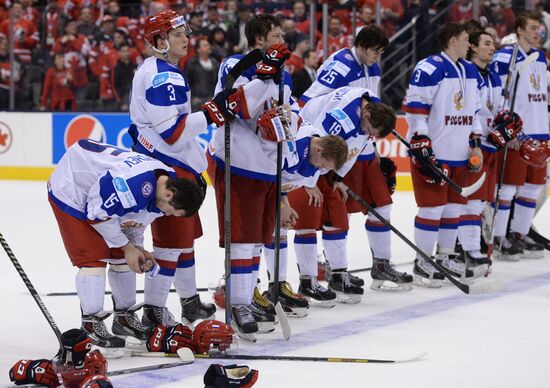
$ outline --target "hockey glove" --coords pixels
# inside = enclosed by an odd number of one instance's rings
[[[209,125],[213,123],[219,127],[223,126],[228,121],[234,118],[240,111],[243,105],[246,106],[246,102],[243,89],[239,88],[240,89],[231,89],[227,91],[222,91],[215,95],[212,99],[205,102],[201,107],[204,114]]]
[[[257,77],[263,80],[272,79],[278,82],[277,75],[283,67],[285,61],[290,58],[291,53],[289,49],[283,44],[277,44],[269,47],[264,55],[262,62],[258,66],[256,73]]]
[[[266,140],[276,142],[283,141],[287,138],[286,133],[285,125],[287,125],[287,119],[282,108],[276,107],[263,112],[257,121],[257,134],[262,138]]]
[[[379,160],[380,168],[386,180],[387,185],[390,191],[390,195],[394,193],[396,188],[396,174],[397,168],[394,162],[389,158],[385,157],[381,157]]]
[[[169,328],[159,324],[154,326],[150,332],[149,338],[146,344],[148,351],[153,352],[159,352],[176,353],[179,348],[186,347],[194,350],[194,347],[192,339],[192,333],[189,328],[181,324]]]
[[[32,360],[26,360],[19,360],[10,370],[9,373],[10,380],[14,382],[17,385],[26,385],[31,384],[44,385],[50,387],[58,387],[60,384],[51,361],[46,359]]]
[[[79,388],[113,388],[113,386],[110,380],[104,375],[93,375],[87,378],[81,383]]]
[[[257,370],[251,369],[247,366],[227,365],[211,364],[204,376],[203,381],[205,385],[205,388],[221,388],[236,387],[248,388],[253,386],[257,381],[259,373]]]
[[[493,124],[493,128],[487,137],[487,140],[493,144],[498,150],[504,148],[505,144],[517,137],[518,134],[522,129],[523,122],[519,115],[510,111],[502,111],[497,114]]]
[[[72,329],[62,333],[61,340],[63,347],[62,362],[71,362],[77,370],[83,367],[86,355],[90,350],[92,345],[87,333],[81,329]]]

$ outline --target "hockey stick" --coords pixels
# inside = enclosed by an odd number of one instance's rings
[[[275,218],[275,237],[274,268],[274,291],[273,300],[275,304],[275,311],[283,333],[283,337],[288,341],[291,335],[291,329],[287,318],[279,298],[279,287],[280,251],[281,208],[282,171],[282,142],[277,142],[276,171],[276,187]],[[284,69],[282,66],[278,74],[279,81],[278,90],[278,106],[282,106],[284,102]]]
[[[463,292],[467,294],[477,294],[489,292],[495,292],[503,288],[504,284],[500,281],[488,281],[481,284],[477,284],[467,285],[459,281],[452,276],[447,269],[442,266],[425,253],[405,236],[387,220],[382,216],[370,205],[366,201],[348,187],[347,191],[348,195],[358,202],[377,218],[381,222],[387,227],[389,228],[419,255],[433,266],[452,283]]]
[[[43,294],[43,296],[53,297],[62,296],[78,296],[77,292],[53,292],[51,293]],[[196,288],[197,292],[206,292],[210,290],[207,288]],[[136,294],[143,294],[144,290],[139,289],[141,290],[136,290]],[[105,295],[111,295],[112,291],[105,290]],[[170,293],[174,293],[177,291],[174,289],[170,289],[169,291]]]
[[[550,240],[545,237],[538,232],[532,225],[528,233],[528,236],[532,239],[539,244],[542,244],[546,250],[550,250]]]
[[[500,193],[504,180],[505,171],[507,162],[507,156],[509,147],[507,142],[504,148],[503,158],[495,199],[494,211],[493,211],[491,227],[489,238],[487,245],[487,258],[491,259],[494,248],[494,240],[496,231],[495,226],[496,217],[498,210],[498,206],[500,198]],[[514,111],[518,82],[521,75],[530,64],[538,59],[538,53],[533,53],[528,56],[519,65],[512,90],[510,110],[512,112]],[[514,69],[513,70],[511,64],[507,79],[507,86],[509,86],[509,77],[511,80]],[[514,50],[516,54],[512,59],[514,62],[513,67],[517,67],[515,62],[519,44],[517,44]],[[507,93],[502,103],[503,108],[505,106],[506,98],[511,95]]]
[[[32,296],[54,332],[58,340],[59,344],[59,350],[56,356],[61,356],[63,350],[63,346],[61,338],[61,333],[56,323],[31,282],[6,241],[0,232],[0,243],[4,249],[6,253],[9,258]]]
[[[170,368],[189,364],[193,362],[195,357],[189,348],[182,348],[178,350],[178,354],[171,354],[174,356],[179,357],[181,361],[177,362],[161,364],[130,368],[108,372],[107,375],[109,377],[116,376],[153,370]],[[155,353],[157,352],[149,353],[145,352],[142,354],[149,354],[149,357],[159,357],[161,354],[165,356],[162,357],[171,357],[167,355],[170,353]]]
[[[256,360],[291,361],[322,362],[343,363],[402,363],[416,361],[427,355],[427,352],[423,352],[407,358],[399,359],[383,359],[361,358],[327,357],[292,356],[268,355],[255,355],[233,354],[220,353],[212,354],[194,354],[195,359],[221,359],[244,360]],[[146,352],[132,352],[131,357],[155,357]],[[157,353],[156,357],[177,357],[179,356],[179,349],[178,354],[170,353]]]
[[[225,318],[226,324],[230,325],[232,320],[230,291],[231,257],[231,167],[230,163],[231,157],[230,152],[231,144],[230,124],[228,120],[225,124],[224,145],[225,200],[224,207],[224,229],[225,233],[224,237],[225,259],[225,290],[226,294],[225,313]],[[239,76],[247,69],[254,65],[262,59],[263,55],[259,49],[251,51],[242,58],[228,73],[224,85],[224,90],[227,91],[231,89]]]
[[[469,186],[463,187],[459,185],[449,177],[442,172],[441,169],[431,163],[426,163],[422,164],[429,169],[443,180],[454,190],[464,197],[467,197],[476,192],[483,184],[486,178],[486,174],[485,172],[480,176],[476,182]],[[399,139],[410,151],[411,149],[410,143],[405,140],[396,130],[392,130],[393,135]]]

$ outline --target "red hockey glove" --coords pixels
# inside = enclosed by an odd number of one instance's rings
[[[228,121],[232,119],[242,110],[246,110],[246,101],[243,88],[231,89],[228,91],[222,91],[215,95],[212,99],[205,102],[201,107],[204,114],[209,125],[213,123],[220,127],[224,125]]]
[[[270,141],[278,142],[279,141],[284,141],[286,138],[286,131],[284,127],[286,125],[286,117],[283,110],[278,107],[276,107],[263,112],[257,121],[257,134],[264,139]]]
[[[159,324],[152,328],[149,338],[146,344],[148,351],[153,352],[159,352],[176,353],[179,348],[186,347],[194,350],[191,330],[187,327],[181,324],[173,327],[167,327]]]
[[[17,385],[24,385],[31,384],[44,385],[50,387],[57,387],[60,385],[52,363],[50,360],[43,359],[35,360],[26,360],[24,359],[19,361],[10,369],[9,374],[10,380],[12,381]]]
[[[204,376],[203,381],[206,388],[218,388],[235,387],[248,388],[253,386],[257,381],[259,374],[258,370],[251,369],[247,366],[227,365],[211,364]]]
[[[431,140],[427,135],[419,135],[415,133],[410,142],[413,163],[425,180],[430,183],[437,183],[441,182],[441,177],[427,166],[431,164],[434,166],[438,166],[433,152]]]
[[[263,59],[256,71],[257,78],[265,80],[268,79],[273,79],[277,81],[277,75],[282,68],[286,60],[290,58],[291,52],[284,44],[277,44],[269,47],[264,55]]]
[[[498,150],[504,148],[505,144],[517,137],[518,134],[522,129],[523,122],[519,115],[510,111],[503,111],[498,113],[494,121],[492,130],[487,137],[487,140],[493,144]]]
[[[104,375],[93,375],[87,378],[81,383],[79,388],[113,388],[113,386],[110,380]]]
[[[381,171],[384,176],[386,180],[387,185],[390,191],[390,195],[394,193],[396,188],[396,174],[397,168],[394,162],[389,158],[385,157],[381,157],[379,161]]]

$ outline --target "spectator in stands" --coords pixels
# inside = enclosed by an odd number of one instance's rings
[[[116,94],[116,98],[119,104],[119,109],[122,111],[128,111],[129,103],[129,96],[133,77],[137,66],[131,59],[131,47],[126,43],[122,43],[118,50],[118,59],[114,68],[112,80]]]
[[[22,64],[25,65],[29,65],[31,61],[32,50],[36,47],[39,42],[39,37],[36,26],[31,22],[23,17],[24,10],[22,5],[16,2],[12,4],[10,9],[11,17],[13,20],[13,37],[14,53],[19,57]],[[10,39],[9,29],[10,27],[10,17],[8,17],[0,23],[0,35],[6,38]]]
[[[39,20],[38,26],[38,30],[41,36],[41,43],[47,51],[51,51],[56,39],[58,38],[61,31],[60,22],[62,18],[61,13],[57,4],[55,0],[48,0],[46,7],[42,16]]]
[[[375,24],[376,15],[375,14],[373,5],[369,3],[370,4],[365,4],[360,8],[355,32],[354,31],[354,36],[356,36],[360,30],[364,27],[369,27]]]
[[[222,21],[216,4],[210,4],[209,3],[205,21],[204,23],[205,27],[202,32],[208,35],[212,30],[216,28],[220,28],[224,29],[226,28]]]
[[[116,24],[117,19],[122,16],[120,6],[117,0],[112,0],[108,2],[106,10],[105,9],[105,14],[109,15],[112,17]]]
[[[289,50],[294,51],[296,47],[296,41],[298,36],[298,32],[296,29],[296,24],[294,20],[288,18],[282,21],[282,28],[284,35],[285,43],[289,49]]]
[[[54,65],[47,70],[44,80],[42,96],[40,109],[44,110],[48,109],[54,111],[72,111],[76,110],[76,102],[72,91],[74,84],[74,77],[70,68],[66,68],[65,63],[65,54],[59,52],[54,55]]]
[[[352,46],[351,45],[350,39],[349,35],[344,34],[342,30],[342,22],[338,17],[332,16],[329,19],[328,29],[327,48],[327,52],[326,57],[330,56],[333,53],[343,48]],[[320,59],[323,58],[323,41],[319,40],[317,44],[317,48],[316,50]]]
[[[211,31],[208,40],[211,45],[212,49],[212,56],[221,63],[228,55],[228,44],[226,40],[226,33],[223,29],[219,28],[215,28],[215,29]]]
[[[305,34],[309,35],[310,23],[306,9],[306,3],[300,0],[295,2],[294,1],[291,18],[295,21],[297,30]]]
[[[238,53],[244,53],[247,49],[247,42],[244,30],[246,24],[251,18],[251,14],[249,5],[243,3],[239,3],[237,10],[237,19],[234,24],[229,27],[226,35],[230,50],[230,55]]]
[[[491,0],[490,12],[486,15],[488,26],[495,28],[497,34],[500,39],[513,31],[515,16],[511,8],[504,8],[502,4],[501,0]]]
[[[290,57],[285,64],[285,69],[291,74],[302,69],[304,65],[304,58],[303,56],[305,52],[311,49],[309,37],[304,34],[300,33],[296,37],[295,44],[295,48]]]
[[[448,20],[452,22],[456,22],[460,23],[469,20],[473,18],[473,7],[472,0],[458,0],[453,3],[449,11],[448,16]]]
[[[388,37],[390,37],[396,32],[399,25],[400,21],[404,14],[404,10],[400,0],[381,0],[381,16],[382,26],[386,31]]]
[[[299,100],[302,95],[311,85],[316,78],[316,73],[318,66],[319,61],[316,53],[312,50],[306,50],[303,55],[304,61],[304,65],[302,69],[295,72],[292,76],[292,96]]]
[[[39,10],[35,7],[33,6],[35,2],[35,0],[18,0],[21,5],[23,9],[23,18],[27,20],[35,26],[38,26],[38,24],[40,16]]]
[[[100,28],[96,25],[92,11],[90,7],[86,6],[81,8],[80,13],[77,24],[77,28],[76,32],[87,37],[90,42],[94,42],[101,36],[101,32]]]
[[[97,40],[96,41],[97,43],[101,43],[103,41],[112,41],[112,39],[115,29],[115,23],[113,19],[110,15],[105,15],[101,20],[100,29],[100,33]]]
[[[220,64],[216,59],[211,56],[212,50],[210,44],[207,39],[204,38],[197,41],[195,48],[197,55],[189,60],[186,65],[184,72],[188,80],[190,89],[193,91],[191,95],[191,103],[192,111],[197,111],[204,102],[212,98],[217,81],[217,76]]]
[[[20,106],[21,98],[21,90],[19,86],[19,82],[21,77],[21,65],[17,59],[14,61],[13,73],[11,72],[11,68],[9,53],[8,40],[4,37],[0,39],[0,110],[9,110],[9,103],[11,83],[12,79],[16,90],[15,99],[15,107]]]
[[[229,0],[225,2],[225,8],[222,12],[221,10],[222,22],[223,22],[225,27],[224,29],[226,32],[230,25],[231,25],[236,22],[237,16],[237,11],[238,7],[237,2],[236,0]]]

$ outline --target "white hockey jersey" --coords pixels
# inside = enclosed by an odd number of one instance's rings
[[[231,151],[231,174],[259,180],[274,182],[276,178],[276,143],[263,139],[256,134],[256,123],[261,113],[277,104],[279,89],[278,85],[270,80],[263,81],[256,78],[256,67],[252,66],[241,74],[235,82],[234,87],[243,86],[246,100],[246,107],[241,106],[241,113],[230,123]],[[221,168],[224,168],[225,127],[220,127],[215,132],[208,148],[210,154]],[[295,137],[299,123],[298,111],[299,107],[291,97],[290,78],[289,74],[285,71],[284,94],[284,101],[292,107],[292,121],[290,130]],[[216,92],[222,90],[226,77],[230,70],[242,56],[240,55],[227,58],[220,67]],[[283,165],[292,166],[298,161],[294,142],[284,142],[283,147]]]
[[[371,156],[366,155],[364,160],[375,158],[373,140],[370,136],[363,135],[361,127],[361,107],[363,95],[368,92],[369,98],[372,102],[380,102],[379,98],[371,91],[367,89],[355,87],[344,87],[335,90],[328,94],[317,97],[309,101],[301,110],[300,115],[305,121],[311,122],[313,126],[324,129],[325,133],[340,136],[346,141],[349,150],[348,161],[336,173],[343,178],[352,167],[361,152],[368,147],[372,148]]]
[[[164,170],[170,177],[175,177],[175,171],[161,162],[143,154],[127,151],[107,144],[99,143],[90,139],[83,139],[71,146],[63,156],[48,182],[49,197],[61,210],[76,218],[89,221],[92,225],[103,237],[109,247],[120,247],[129,242],[120,227],[130,225],[143,229],[155,219],[164,215],[155,205],[157,177],[154,170]],[[133,244],[143,245],[142,234]]]
[[[467,164],[470,133],[482,134],[482,130],[478,114],[481,102],[481,89],[483,82],[475,65],[461,58],[455,64],[445,52],[429,57],[419,62],[412,73],[403,107],[406,114],[409,129],[407,135],[408,140],[416,133],[431,137],[433,150],[437,160],[452,166],[463,166]]]
[[[496,152],[496,147],[487,141],[487,137],[493,128],[493,121],[501,105],[503,97],[501,81],[498,75],[489,69],[489,68],[483,71],[478,68],[478,71],[483,81],[481,92],[481,105],[478,113],[483,135],[481,139],[483,149],[490,152]]]
[[[128,132],[134,140],[134,150],[153,157],[169,165],[182,167],[198,175],[207,169],[207,162],[203,148],[198,139],[198,135],[207,132],[207,121],[203,112],[191,113],[191,93],[187,79],[179,68],[165,61],[155,57],[148,57],[138,69],[134,75],[130,102],[130,115],[132,122]]]
[[[529,65],[525,72],[521,75],[519,79],[516,93],[514,111],[519,114],[523,121],[523,132],[530,137],[542,140],[549,140],[548,105],[548,94],[547,90],[548,84],[546,75],[547,67],[546,57],[542,51],[533,48],[528,54],[519,46],[516,62],[516,69],[530,53],[537,53],[538,57],[536,61]],[[497,73],[501,78],[502,83],[504,86],[509,69],[513,50],[513,46],[507,46],[497,51],[493,58],[491,65],[491,69]],[[507,107],[510,107],[511,101],[511,97],[507,102]],[[510,84],[513,85],[515,81],[515,74]]]

